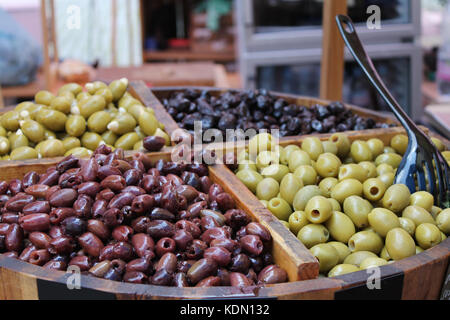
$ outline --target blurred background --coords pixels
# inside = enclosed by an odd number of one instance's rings
[[[322,47],[323,0],[48,0],[0,0],[0,82],[4,105],[10,105],[33,96],[40,89],[55,91],[62,84],[69,81],[86,82],[98,79],[106,81],[124,77],[134,80],[144,80],[150,86],[180,86],[187,85],[253,89],[260,88],[309,96],[319,96]],[[360,34],[381,75],[392,92],[409,114],[421,123],[428,123],[447,131],[449,125],[450,75],[450,6],[446,0],[348,0],[348,13],[358,25]],[[370,86],[347,52],[346,59],[343,100],[348,103],[380,111],[386,110],[385,104]],[[376,4],[381,10],[381,29],[369,29],[366,22],[371,15],[367,9]]]

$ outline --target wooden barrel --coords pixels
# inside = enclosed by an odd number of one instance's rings
[[[237,299],[262,298],[285,299],[417,299],[435,299],[439,298],[444,278],[447,274],[450,255],[450,238],[431,249],[412,257],[381,267],[379,282],[374,281],[374,275],[366,271],[362,271],[334,278],[318,278],[319,266],[317,261],[289,230],[284,227],[236,177],[229,169],[222,165],[210,166],[210,177],[235,199],[237,206],[249,214],[253,220],[264,224],[270,231],[273,239],[272,252],[275,262],[288,272],[289,283],[260,287],[256,286],[242,289],[227,287],[199,288],[176,288],[129,284],[105,280],[82,275],[76,279],[72,273],[49,270],[0,255],[0,299],[218,299],[232,298]],[[129,91],[146,105],[155,109],[158,119],[165,124],[166,130],[171,134],[178,126],[155,96],[161,99],[168,96],[173,89],[154,90],[154,94],[146,89],[142,83],[134,83]],[[0,162],[0,181],[22,178],[28,171],[45,172],[47,168],[56,164],[60,159],[43,159],[39,160]],[[366,140],[376,137],[387,143],[395,134],[404,133],[404,129],[396,128],[347,132],[351,141],[357,139]],[[371,117],[378,121],[396,123],[391,119],[370,111],[352,107],[359,115]],[[283,95],[293,103],[308,105],[328,102],[321,100]],[[166,148],[163,152],[148,154],[154,162],[160,159],[170,160],[172,148]],[[287,137],[280,140],[280,145],[300,144],[305,137]],[[323,140],[328,139],[330,135],[314,135]],[[227,146],[215,145],[215,149],[220,150],[227,149]],[[219,89],[211,89],[214,94],[221,93]],[[72,288],[78,284],[79,279],[80,289]],[[238,146],[235,150],[245,146]]]

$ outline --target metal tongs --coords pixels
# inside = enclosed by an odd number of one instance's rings
[[[336,19],[340,32],[349,50],[369,80],[391,109],[397,118],[406,130],[409,138],[409,145],[397,172],[395,184],[404,184],[410,189],[411,193],[417,192],[417,186],[420,191],[427,191],[434,195],[436,204],[441,207],[446,208],[450,207],[450,172],[448,164],[446,160],[429,138],[414,122],[400,106],[381,79],[357,34],[356,29],[352,21],[348,16],[342,15],[338,15]],[[436,174],[438,179],[438,183],[436,183]],[[428,185],[426,179],[426,175],[428,179]]]

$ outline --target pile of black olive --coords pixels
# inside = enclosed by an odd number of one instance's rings
[[[201,121],[203,130],[213,129],[222,131],[225,137],[226,129],[241,129],[245,130],[252,129],[260,130],[265,129],[269,130],[278,129],[281,137],[319,133],[328,133],[389,127],[388,124],[377,123],[371,118],[363,118],[355,114],[340,102],[334,102],[327,106],[315,105],[310,108],[289,103],[283,99],[273,96],[266,90],[232,91],[228,91],[217,97],[213,96],[207,91],[186,90],[182,92],[176,92],[168,99],[164,99],[163,103],[169,113],[183,129],[193,132],[195,121]]]

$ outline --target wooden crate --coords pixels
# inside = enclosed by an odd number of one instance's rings
[[[265,225],[271,232],[273,239],[273,254],[276,262],[288,272],[290,282],[261,288],[253,287],[242,289],[227,287],[205,288],[175,288],[128,284],[81,276],[81,290],[69,290],[66,285],[69,274],[59,271],[51,271],[13,259],[0,256],[0,299],[176,299],[257,298],[299,299],[438,299],[448,266],[450,255],[450,238],[433,248],[415,256],[381,267],[381,290],[368,290],[367,283],[372,275],[362,271],[330,279],[318,278],[318,263],[292,233],[279,222],[239,180],[229,169],[222,165],[210,166],[210,177],[232,195],[239,207],[245,211],[255,220]],[[42,173],[49,167],[57,163],[56,159],[28,161],[24,163],[3,162],[0,166],[0,180],[19,178],[31,170]],[[350,140],[378,137],[388,139],[402,131],[398,131],[380,136],[368,134],[350,136]],[[148,154],[155,163],[159,159],[170,160],[170,152]],[[300,144],[303,138],[281,141],[281,145]]]
[[[69,274],[59,271],[51,271],[0,255],[0,299],[197,299],[242,298],[315,299],[437,299],[448,267],[450,255],[450,238],[433,248],[413,257],[399,261],[381,268],[381,290],[369,290],[367,285],[370,275],[365,270],[331,279],[318,278],[318,263],[292,233],[281,224],[236,177],[233,172],[222,165],[210,166],[210,177],[232,195],[239,207],[245,211],[255,220],[265,225],[270,231],[273,237],[273,254],[276,262],[288,272],[290,282],[261,288],[253,287],[242,289],[227,287],[205,288],[176,288],[129,284],[82,276],[81,281],[82,290],[69,290],[66,285]],[[146,88],[142,82],[130,86],[130,93],[136,97],[147,106],[154,108],[159,120],[164,123],[168,132],[171,133],[179,127],[166,112],[156,96],[161,99],[173,90],[154,90],[155,95]],[[0,180],[20,178],[29,171],[43,172],[49,167],[56,164],[60,159],[44,159],[40,160],[0,162]],[[374,137],[381,138],[386,144],[394,135],[405,132],[400,128],[391,128],[348,132],[351,141],[358,139],[366,140]],[[286,99],[296,99],[297,103],[305,104],[326,103],[322,100],[289,96],[285,95]],[[155,161],[159,159],[170,159],[171,147],[160,152],[148,155]],[[300,144],[305,137],[287,137],[280,140],[280,145]],[[369,112],[370,116],[377,116],[379,121],[393,121],[382,116]],[[355,111],[362,115],[367,115],[367,111],[352,107]],[[323,140],[328,139],[330,135],[316,135]]]

